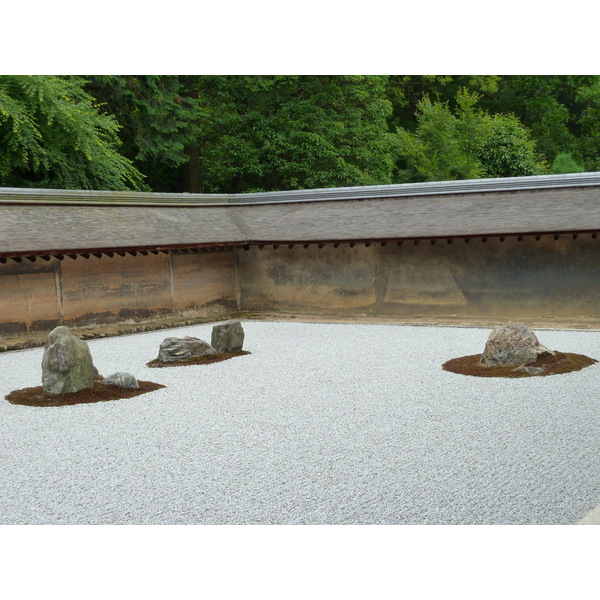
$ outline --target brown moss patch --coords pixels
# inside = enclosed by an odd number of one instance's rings
[[[528,362],[527,366],[539,367],[544,369],[540,374],[533,374],[515,371],[513,366],[505,367],[494,367],[484,366],[479,363],[482,354],[466,356],[449,360],[441,366],[444,370],[460,374],[481,377],[498,377],[513,378],[546,376],[577,371],[598,362],[597,360],[580,354],[557,352],[552,356],[546,356],[534,361]]]
[[[45,393],[42,386],[27,388],[10,392],[5,398],[10,403],[28,406],[43,407],[52,407],[101,402],[130,398],[166,387],[164,385],[146,381],[138,381],[139,389],[122,388],[105,384],[95,379],[93,388],[84,389],[77,392],[54,395]]]
[[[176,367],[180,366],[201,365],[216,363],[239,356],[250,354],[250,352],[242,350],[240,351],[212,354],[199,357],[196,357],[181,361],[171,362],[165,363],[155,359],[147,363],[146,366],[153,368]]]

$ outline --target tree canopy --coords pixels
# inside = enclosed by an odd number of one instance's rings
[[[217,76],[105,75],[101,76],[0,76],[0,186],[96,189],[130,189],[228,193],[518,175],[600,170],[600,76],[434,76]]]
[[[536,152],[535,144],[528,131],[513,114],[491,114],[476,107],[480,96],[461,88],[455,97],[456,110],[452,110],[447,102],[433,102],[426,96],[417,106],[417,126],[414,134],[403,128],[398,128],[398,153],[405,166],[402,177],[412,181],[428,180],[428,181],[493,177],[521,176],[541,174],[547,171],[546,161]]]
[[[114,190],[138,187],[143,177],[130,160],[118,152],[121,142],[118,136],[119,126],[113,117],[100,112],[96,100],[83,90],[84,80],[42,76],[1,76],[0,81],[0,184],[4,186],[79,189],[103,189]]]

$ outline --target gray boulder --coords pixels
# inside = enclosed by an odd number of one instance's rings
[[[103,383],[109,385],[125,388],[139,389],[139,385],[138,381],[135,376],[129,373],[125,372],[117,372],[103,379]]]
[[[215,349],[206,342],[194,337],[186,336],[182,338],[168,337],[160,345],[158,360],[165,363],[184,361],[198,357],[218,353]]]
[[[245,335],[240,320],[230,320],[214,326],[212,330],[211,345],[218,353],[229,352],[233,352],[242,350],[244,338]]]
[[[76,392],[82,389],[94,387],[94,368],[91,355],[87,343],[71,333],[67,327],[59,326],[50,332],[44,347],[45,348],[42,363],[42,381],[44,393],[59,394]]]
[[[533,331],[522,323],[511,323],[494,328],[488,339],[483,353],[480,359],[481,364],[487,366],[519,366],[542,357],[555,354],[540,343]]]

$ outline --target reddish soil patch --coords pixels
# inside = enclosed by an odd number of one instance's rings
[[[219,353],[197,357],[182,361],[164,363],[166,362],[159,362],[157,358],[149,362],[145,365],[152,368],[160,368],[184,366],[212,364],[233,358],[239,356],[250,354],[250,352],[241,350],[227,353]]]
[[[542,373],[536,374],[514,371],[515,367],[494,367],[484,366],[479,363],[482,354],[466,356],[449,360],[441,366],[444,370],[460,374],[481,377],[503,377],[508,378],[537,377],[578,371],[599,361],[581,354],[565,353],[556,351],[554,356],[547,356],[528,363],[527,366],[539,367],[544,369]]]
[[[77,392],[56,395],[44,393],[42,386],[27,388],[11,392],[4,398],[13,404],[40,407],[52,407],[109,401],[133,397],[166,387],[164,385],[145,381],[138,381],[139,389],[122,388],[104,384],[100,381],[96,380],[93,388],[84,389]]]

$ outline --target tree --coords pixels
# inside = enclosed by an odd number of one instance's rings
[[[551,173],[556,174],[561,174],[578,173],[583,172],[583,167],[574,160],[570,153],[558,153],[556,156],[552,164]]]
[[[535,144],[517,118],[511,115],[492,115],[475,107],[481,96],[461,88],[455,97],[455,110],[450,109],[449,102],[433,102],[427,97],[417,105],[417,126],[414,133],[398,127],[398,151],[403,169],[399,170],[402,181],[427,181],[527,175],[544,172],[545,168],[543,160],[535,151]]]
[[[459,175],[461,164],[464,164],[463,155],[459,140],[455,134],[457,119],[451,112],[446,103],[433,102],[427,97],[418,104],[417,120],[418,124],[414,134],[402,128],[398,128],[397,135],[398,150],[400,155],[404,160],[405,168],[401,173],[405,181],[435,181],[456,179]]]
[[[444,75],[404,75],[388,77],[387,96],[392,104],[393,111],[389,121],[390,130],[394,131],[399,127],[413,132],[417,125],[418,106],[423,99],[430,98],[433,102],[446,103],[453,103],[459,93],[464,92],[482,98],[493,97],[498,91],[498,87],[501,77],[493,75],[454,76]]]
[[[600,76],[595,76],[589,80],[586,84],[579,87],[576,95],[576,99],[581,108],[578,116],[577,123],[581,131],[581,136],[579,146],[579,155],[584,159],[585,165],[589,170],[600,170]]]
[[[510,113],[516,115],[519,119],[530,131],[539,151],[551,161],[558,153],[569,153],[589,171],[600,167],[598,160],[600,151],[600,75],[529,75],[525,76],[501,76],[498,93],[485,98],[482,105],[493,112]]]
[[[95,76],[90,78],[85,89],[104,104],[106,114],[114,114],[122,127],[123,152],[147,178],[148,185],[154,190],[226,193],[384,183],[391,183],[395,165],[392,150],[393,135],[388,130],[387,120],[391,113],[391,103],[386,95],[388,77],[369,76]]]
[[[69,79],[51,76],[0,76],[0,185],[14,187],[26,187],[115,190],[137,188],[141,185],[142,177],[129,160],[119,154],[118,123],[110,116],[101,114],[95,100],[83,90],[83,80],[76,78]]]
[[[123,189],[128,188],[170,192],[188,191],[226,193],[391,183],[395,181],[441,180],[542,173],[547,170],[544,157],[558,169],[566,169],[564,153],[585,170],[600,169],[600,76],[433,76],[208,76],[115,75],[78,77],[0,76],[0,185],[79,188]]]
[[[484,141],[478,151],[478,155],[485,173],[490,177],[512,177],[542,174],[548,170],[543,158],[537,153],[535,144],[527,130],[514,115],[505,115],[497,114],[488,118],[489,128]]]
[[[393,136],[388,132],[387,119],[391,112],[391,104],[385,96],[387,78],[372,76],[212,76],[188,78],[188,94],[192,87],[197,95],[202,116],[198,121],[196,142],[187,150],[191,157],[194,150],[195,172],[200,174],[201,190],[209,192],[242,192],[391,183],[394,160],[392,153]]]
[[[147,189],[169,192],[181,191],[181,168],[190,160],[185,148],[195,140],[198,129],[197,122],[202,116],[198,99],[186,89],[186,78],[181,76],[139,75],[118,76],[114,75],[86,77],[85,89],[102,103],[102,112],[115,118],[120,126],[119,134],[123,144],[121,152],[133,162],[137,169],[144,173]]]

